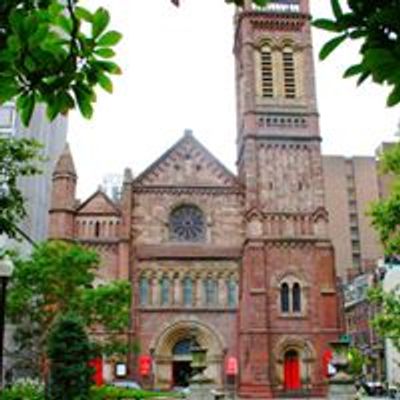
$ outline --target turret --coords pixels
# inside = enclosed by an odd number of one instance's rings
[[[71,152],[67,143],[56,165],[53,173],[52,182],[51,207],[49,212],[50,216],[49,237],[52,239],[57,239],[72,240],[74,232],[74,219],[76,200],[76,190],[77,176]]]

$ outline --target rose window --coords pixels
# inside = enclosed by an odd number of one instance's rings
[[[203,213],[200,209],[194,206],[181,206],[173,211],[170,216],[170,236],[172,240],[184,242],[196,242],[204,240],[205,236],[205,225]]]

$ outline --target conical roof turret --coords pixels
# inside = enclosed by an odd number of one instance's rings
[[[60,175],[68,174],[72,175],[76,177],[76,171],[71,151],[68,143],[66,143],[65,147],[56,164],[53,175],[57,175],[62,174]]]

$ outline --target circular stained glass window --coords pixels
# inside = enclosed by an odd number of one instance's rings
[[[196,242],[204,240],[205,236],[205,225],[203,213],[198,207],[190,205],[186,205],[178,208],[173,211],[170,216],[170,235],[172,240],[184,242],[184,241],[191,242]]]

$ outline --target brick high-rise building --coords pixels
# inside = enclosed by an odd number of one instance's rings
[[[191,362],[190,343],[193,333],[198,344],[207,349],[207,375],[215,385],[221,386],[225,379],[225,361],[236,358],[239,366],[238,386],[241,398],[275,398],[282,395],[323,396],[326,392],[326,366],[323,359],[331,341],[338,339],[339,323],[333,248],[328,236],[328,214],[325,208],[322,163],[315,88],[308,0],[274,0],[266,9],[256,9],[246,0],[244,9],[237,12],[235,24],[235,44],[238,130],[237,147],[238,175],[231,173],[187,131],[180,140],[136,178],[126,170],[120,202],[113,202],[100,190],[80,205],[75,199],[76,174],[69,148],[65,149],[54,174],[51,226],[52,237],[82,242],[98,251],[103,257],[98,279],[130,279],[134,290],[131,339],[140,341],[141,355],[153,357],[153,377],[156,386],[165,388],[186,384]]]

